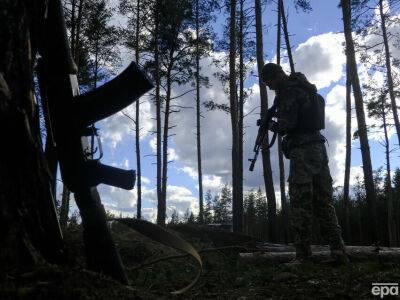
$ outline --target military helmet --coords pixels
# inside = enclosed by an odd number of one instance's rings
[[[261,72],[261,78],[264,82],[273,78],[278,74],[281,73],[283,73],[282,67],[280,65],[273,63],[268,63],[264,65]]]

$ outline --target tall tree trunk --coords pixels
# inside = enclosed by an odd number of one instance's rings
[[[160,85],[160,77],[159,54],[158,42],[159,26],[159,18],[160,0],[155,0],[154,18],[155,22],[154,37],[154,53],[155,75],[156,87],[155,85],[156,94],[155,98],[156,106],[156,146],[157,168],[157,197],[158,201],[157,210],[157,225],[165,225],[165,213],[163,216],[163,212],[162,183],[162,172],[161,149],[161,108]]]
[[[390,247],[395,245],[394,227],[393,208],[393,198],[391,173],[390,156],[390,147],[388,134],[387,127],[388,126],[387,122],[386,109],[385,111],[386,102],[385,95],[382,95],[381,100],[381,109],[383,125],[384,133],[384,140],[386,164],[386,177],[385,181],[386,201],[387,218],[388,240],[388,246]]]
[[[387,75],[387,79],[391,103],[391,107],[393,114],[398,141],[398,145],[400,145],[400,125],[397,108],[394,90],[392,74],[391,63],[390,59],[391,59],[390,49],[389,46],[386,25],[386,17],[383,10],[383,0],[379,0],[379,9],[381,21],[381,28],[383,37],[385,52],[385,58]]]
[[[137,218],[141,220],[141,209],[142,205],[141,196],[142,195],[141,190],[141,169],[140,134],[140,113],[139,115],[140,107],[140,103],[139,98],[136,102],[135,128],[136,134],[135,138],[136,144],[136,151],[137,173]],[[135,38],[136,42],[135,47],[135,60],[137,65],[139,65],[140,53],[139,44],[140,22],[140,4],[141,4],[140,0],[137,0],[136,13],[136,27]]]
[[[56,198],[57,176],[57,154],[56,145],[54,140],[53,131],[52,120],[50,116],[49,108],[47,91],[45,81],[44,70],[42,64],[38,64],[37,69],[40,91],[40,101],[43,109],[44,115],[46,132],[45,155],[50,175],[51,175],[51,190],[55,201]]]
[[[202,181],[202,171],[201,148],[201,110],[200,101],[201,103],[200,94],[200,61],[199,38],[199,0],[196,0],[195,6],[196,12],[196,74],[195,72],[196,80],[196,126],[197,150],[198,181],[199,185],[199,223],[202,224],[204,223],[203,186]]]
[[[284,10],[284,5],[282,0],[278,0],[278,13],[277,36],[277,64],[280,65],[281,59],[281,25],[283,24],[285,38],[286,46],[288,50],[289,60],[291,61],[291,69],[293,73],[295,71],[292,68],[293,65],[294,67],[291,51],[290,43],[287,28],[286,20]],[[286,191],[285,174],[285,170],[283,154],[282,149],[282,138],[279,134],[277,140],[278,147],[279,173],[280,182],[281,202],[282,207],[286,205]],[[285,239],[286,240],[288,231],[287,226],[288,222],[285,222],[285,228],[284,230],[286,234]],[[284,219],[287,219],[287,211],[285,207],[285,212]]]
[[[73,57],[77,65],[79,71],[80,63],[80,52],[79,50],[81,46],[81,34],[82,20],[83,16],[84,2],[86,0],[79,0],[78,11],[78,13],[76,23],[76,32],[74,40],[74,47],[73,45],[74,52],[72,52]]]
[[[370,224],[370,230],[368,231],[372,242],[378,242],[376,215],[376,193],[373,178],[372,165],[371,161],[369,143],[367,133],[363,103],[363,98],[357,70],[357,65],[355,56],[354,43],[352,36],[351,21],[351,13],[350,0],[342,0],[342,8],[346,48],[346,55],[348,56],[349,62],[351,80],[353,87],[353,92],[357,117],[358,128],[361,150],[363,166],[364,180],[366,192],[366,199],[369,207],[370,219],[368,223]]]
[[[59,262],[60,254],[60,237],[56,238],[53,232],[58,228],[50,217],[44,213],[50,204],[54,205],[44,157],[41,146],[39,129],[36,124],[36,106],[33,97],[33,65],[39,40],[37,24],[42,24],[46,5],[46,1],[38,1],[34,3],[18,0],[5,0],[0,3],[0,65],[0,126],[4,129],[2,138],[10,144],[3,148],[3,154],[0,159],[0,278],[4,278],[10,271],[25,269],[43,261],[38,251],[46,258],[53,262]]]
[[[229,69],[230,77],[229,81],[230,99],[230,109],[232,133],[232,199],[233,221],[233,228],[234,232],[238,232],[242,231],[243,216],[242,212],[243,202],[239,197],[238,188],[239,184],[238,179],[239,166],[238,165],[239,156],[238,145],[239,141],[238,118],[238,107],[236,81],[236,70],[235,66],[236,60],[236,0],[230,0],[230,31],[229,62]]]
[[[268,97],[266,87],[262,80],[260,75],[262,69],[264,65],[263,51],[262,20],[262,9],[260,0],[255,0],[256,41],[256,47],[257,63],[259,78],[261,108],[260,114],[262,119],[266,112],[268,108]],[[267,132],[262,149],[263,172],[266,194],[268,203],[276,203],[275,191],[274,188],[271,164],[270,155],[270,149],[268,148],[269,142],[269,136]],[[287,242],[287,231],[286,220],[283,216],[284,236],[284,241]],[[282,201],[282,213],[286,212],[286,206]],[[268,225],[271,227],[271,224]]]
[[[282,23],[284,32],[285,42],[287,49],[288,56],[291,72],[291,73],[295,73],[294,62],[291,50],[290,41],[287,25],[287,22],[285,12],[284,4],[283,0],[277,0],[279,1],[281,14],[280,14],[282,18]]]
[[[75,50],[76,24],[76,15],[75,17],[76,11],[76,1],[78,0],[72,0],[71,3],[71,16],[70,20],[71,22],[70,26],[71,30],[70,35],[70,42],[71,52],[74,56]]]
[[[349,64],[348,60],[348,56],[346,56],[347,60],[346,67],[346,144],[345,167],[344,181],[343,196],[343,224],[345,237],[345,241],[349,243],[351,240],[350,230],[349,209],[349,184],[350,178],[351,156],[351,85],[352,85],[351,81]]]
[[[245,20],[244,11],[243,4],[244,6],[244,0],[239,0],[239,38],[238,42],[239,58],[239,90],[238,113],[238,169],[237,180],[238,184],[237,189],[238,198],[240,202],[238,208],[241,210],[238,212],[243,224],[243,134],[244,136],[243,124],[244,112],[243,114],[244,102],[244,75],[245,77],[244,70],[244,24]],[[244,229],[242,228],[240,231]]]
[[[260,88],[261,112],[261,118],[264,116],[268,108],[268,98],[267,89],[264,83],[261,79],[261,71],[264,65],[264,55],[262,35],[262,9],[260,0],[255,0],[256,26],[256,45],[257,57],[258,77],[258,81]],[[267,132],[261,152],[262,156],[265,191],[267,196],[267,202],[269,206],[272,202],[272,206],[276,205],[276,201],[274,183],[272,175],[271,160],[271,155],[269,147],[268,149],[269,141],[269,134]],[[284,241],[287,242],[287,230],[285,217],[283,218]],[[272,232],[277,232],[272,229],[275,226],[270,215],[268,218],[269,223],[268,228]],[[283,201],[281,205],[282,207],[282,214],[285,216],[286,206]],[[270,233],[269,236],[273,242],[273,234]],[[271,212],[273,218],[273,208],[267,211]]]
[[[170,62],[167,71],[166,78],[167,84],[165,104],[164,121],[163,135],[162,148],[162,202],[160,206],[161,210],[160,215],[160,219],[161,225],[165,226],[166,214],[166,201],[168,174],[168,148],[169,126],[170,109],[171,91],[172,87],[171,78],[171,73],[173,65],[173,50],[170,50]]]

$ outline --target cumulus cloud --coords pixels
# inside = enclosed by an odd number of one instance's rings
[[[329,33],[313,37],[297,47],[294,53],[296,64],[296,69],[306,74],[310,81],[316,83],[319,88],[327,87],[338,82],[342,78],[345,60],[342,46],[343,36],[339,34]],[[203,112],[202,127],[202,138],[204,142],[202,147],[203,169],[207,184],[212,177],[211,185],[214,189],[223,182],[227,183],[231,182],[231,132],[229,115],[221,111]],[[245,105],[244,110],[247,115],[244,121],[245,130],[244,143],[244,184],[246,189],[264,187],[264,180],[262,174],[261,158],[257,163],[255,171],[249,173],[247,159],[253,156],[252,150],[257,132],[256,121],[259,117],[259,88],[257,83],[249,88],[250,96]],[[338,87],[333,90],[327,106],[333,110],[327,116],[333,116],[327,119],[327,129],[325,133],[331,144],[328,150],[333,158],[331,165],[335,176],[343,170],[337,167],[342,157],[343,148],[341,143],[344,139],[344,118],[333,117],[334,111],[344,113],[343,91],[338,91],[342,88]],[[182,170],[193,171],[197,169],[195,131],[195,113],[186,112],[185,114],[178,114],[174,116],[179,124],[174,141],[179,158],[178,162],[183,165]],[[228,97],[223,91],[221,83],[211,75],[216,71],[216,67],[210,64],[211,59],[202,59],[202,66],[203,74],[209,77],[212,85],[211,89],[202,89],[202,97],[206,100],[212,99],[220,103],[229,103]],[[279,190],[279,171],[277,150],[275,145],[271,150],[271,157],[274,181]],[[180,99],[182,104],[188,105],[193,100],[193,96],[188,96]],[[269,91],[268,94],[271,105],[274,94]],[[289,162],[285,160],[285,169],[287,175]],[[215,55],[221,56],[221,52]]]
[[[330,166],[333,177],[337,185],[342,185],[344,173],[345,141],[345,87],[342,82],[345,75],[345,57],[343,49],[344,38],[343,33],[327,33],[314,36],[297,46],[293,53],[297,71],[304,73],[311,82],[317,85],[320,90],[324,88],[326,99],[326,128],[323,132],[329,142],[327,149],[330,159]],[[224,184],[231,182],[231,127],[229,115],[222,111],[208,111],[202,106],[201,132],[202,146],[203,186],[205,191],[209,189],[215,194]],[[175,135],[170,138],[169,159],[176,161],[170,165],[191,178],[197,181],[196,111],[188,109],[171,115],[171,125],[177,125],[170,131]],[[264,186],[264,180],[262,174],[261,156],[254,172],[249,172],[247,158],[253,158],[253,147],[257,132],[256,121],[259,117],[259,88],[258,83],[248,87],[251,93],[244,107],[246,115],[244,122],[245,129],[244,142],[244,185],[247,190]],[[209,77],[211,88],[201,87],[202,102],[212,100],[220,104],[229,104],[229,98],[224,92],[224,86],[212,75],[219,70],[212,62],[212,58],[221,58],[225,53],[212,53],[211,57],[202,59],[201,64],[202,75]],[[182,214],[187,208],[197,212],[197,199],[187,187],[179,186],[168,186],[167,205],[169,215],[174,208]],[[106,133],[104,138],[115,146],[132,131],[132,123],[125,116],[119,114],[104,121],[104,125]],[[140,109],[144,128],[141,138],[148,143],[154,153],[156,149],[156,140],[154,136],[149,136],[148,132],[155,127],[154,120],[155,106],[146,98]],[[119,196],[118,191],[110,191],[119,208],[135,208],[136,202],[135,193],[127,194],[130,196]],[[275,183],[277,199],[279,199],[279,171],[277,149],[276,144],[271,150],[271,157],[273,177]],[[182,97],[173,100],[173,104],[188,107],[195,107],[194,93],[188,93]],[[143,198],[152,205],[156,206],[156,190],[143,188]],[[368,67],[359,66],[360,82],[366,82],[370,76]],[[193,88],[189,86],[174,86],[173,95],[180,95]],[[360,167],[352,167],[352,185],[356,174],[359,174]],[[383,83],[382,74],[374,73],[374,77],[378,82]],[[274,96],[272,92],[268,91],[270,106]],[[287,177],[289,161],[285,160],[285,172]],[[147,209],[149,218],[154,215],[154,210]],[[353,110],[353,133],[356,127],[356,123]],[[375,41],[372,36],[364,43],[371,43]],[[133,106],[127,109],[133,115],[135,109]],[[371,139],[380,139],[380,135],[371,135]],[[393,53],[400,58],[399,50],[395,49]],[[372,124],[376,121],[367,118],[368,124]],[[390,32],[399,31],[395,28],[389,28]],[[143,180],[145,185],[150,185],[150,181]],[[288,70],[287,64],[283,67]]]
[[[101,135],[104,141],[113,148],[116,148],[121,141],[130,137],[133,142],[135,135],[135,125],[133,121],[135,119],[136,109],[136,105],[134,102],[122,111],[124,112],[119,112],[101,121],[99,126],[102,128]],[[146,139],[152,129],[153,125],[151,111],[151,102],[149,96],[145,95],[136,101],[140,101],[140,109],[139,107],[140,115],[140,140]]]
[[[127,191],[122,189],[104,185],[100,185],[98,188],[101,194],[103,203],[106,209],[107,210],[114,213],[121,212],[127,216],[135,216],[137,208],[137,191],[135,190]],[[197,196],[194,196],[188,188],[182,186],[168,185],[167,188],[167,216],[170,216],[175,209],[181,217],[188,209],[194,213],[198,213],[198,209]],[[154,211],[155,207],[157,207],[157,192],[155,188],[150,189],[145,186],[142,186],[142,214],[147,219],[152,220],[156,218],[156,210]]]
[[[198,212],[198,204],[197,200],[198,198],[194,196],[190,190],[184,187],[180,186],[169,185],[167,189],[167,216],[170,216],[175,209],[181,217],[183,216],[185,211],[189,209],[191,211],[195,214],[199,213]]]
[[[330,86],[331,84],[340,80],[344,74],[344,65],[346,60],[343,51],[342,43],[344,42],[344,38],[343,34],[329,33],[318,35],[319,36],[314,36],[298,46],[293,54],[293,58],[296,63],[296,69],[306,75],[310,81],[314,83],[319,89]]]
[[[198,179],[198,174],[197,170],[194,169],[194,168],[187,166],[186,166],[182,168],[179,168],[179,170],[185,173],[191,177],[193,179]]]

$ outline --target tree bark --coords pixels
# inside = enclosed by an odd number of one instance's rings
[[[45,154],[46,159],[49,171],[51,178],[51,188],[54,199],[56,199],[56,193],[57,165],[58,161],[57,158],[57,154],[56,145],[54,140],[53,131],[52,120],[50,116],[49,109],[48,98],[45,81],[43,66],[40,63],[37,67],[37,73],[39,81],[40,95],[40,102],[42,106],[45,122],[46,133]]]
[[[199,187],[199,223],[202,224],[204,223],[203,186],[202,181],[202,168],[201,145],[201,109],[200,105],[201,101],[200,96],[200,61],[199,38],[199,0],[196,0],[195,6],[196,12],[196,75],[195,73],[196,79],[196,124],[197,152],[198,179]]]
[[[349,70],[349,63],[347,58],[346,69],[346,143],[345,166],[344,182],[343,195],[343,220],[345,240],[347,242],[351,241],[350,227],[349,212],[349,184],[350,178],[351,156],[351,84],[352,86],[351,79]]]
[[[230,0],[230,29],[229,62],[229,72],[230,76],[229,80],[230,100],[230,109],[232,133],[232,197],[233,225],[233,232],[242,232],[243,217],[242,213],[243,209],[243,201],[239,198],[238,187],[239,186],[238,177],[239,168],[238,164],[239,156],[238,145],[239,141],[238,118],[238,103],[237,98],[236,75],[236,70],[235,66],[236,60],[236,0]]]
[[[160,220],[162,225],[165,226],[166,214],[166,201],[167,187],[168,165],[168,149],[169,127],[170,108],[171,92],[172,86],[171,77],[171,73],[173,65],[173,54],[174,50],[170,50],[170,60],[166,76],[167,86],[165,103],[164,122],[163,134],[162,149],[162,202],[160,206],[161,210],[160,215]]]
[[[86,0],[79,0],[78,11],[78,13],[76,23],[76,29],[75,34],[74,43],[71,47],[75,50],[72,53],[74,59],[77,65],[79,71],[80,63],[80,50],[79,52],[81,45],[81,31],[83,14],[84,2]]]
[[[238,41],[239,59],[239,90],[238,113],[238,166],[237,183],[238,181],[237,192],[239,201],[238,210],[239,208],[238,214],[240,218],[240,215],[243,224],[243,142],[244,131],[243,127],[244,111],[243,113],[244,105],[244,82],[245,78],[244,69],[244,24],[245,20],[244,11],[244,0],[239,0],[239,37]],[[242,227],[240,231],[244,230],[242,224]]]
[[[393,198],[391,173],[390,154],[390,147],[388,133],[387,129],[388,123],[387,125],[386,106],[385,95],[382,95],[381,100],[382,118],[384,133],[385,158],[386,160],[386,177],[385,181],[386,201],[387,225],[388,233],[388,246],[390,247],[395,245],[394,229],[393,208]]]
[[[384,45],[385,53],[385,58],[387,77],[387,81],[389,90],[389,94],[391,102],[391,107],[395,124],[396,131],[398,140],[398,145],[400,145],[400,125],[395,96],[391,65],[391,60],[390,62],[391,57],[389,45],[388,40],[386,25],[386,17],[383,11],[383,0],[379,0],[379,9],[381,21],[381,27]]]
[[[260,113],[262,119],[266,112],[268,108],[268,99],[267,90],[265,85],[261,79],[261,71],[264,65],[263,51],[262,18],[262,9],[260,0],[255,0],[255,11],[256,33],[256,46],[257,64],[259,77],[260,97],[261,106]],[[262,147],[262,152],[263,170],[264,182],[268,204],[269,202],[276,203],[275,191],[274,186],[273,179],[273,175],[271,165],[269,143],[269,136],[268,131],[263,143]],[[269,223],[269,228],[271,225]]]
[[[135,138],[137,170],[137,218],[141,220],[141,209],[142,205],[141,196],[142,195],[141,190],[141,162],[140,139],[140,113],[139,115],[140,107],[140,103],[139,99],[136,101],[135,130],[136,135]],[[139,44],[140,22],[140,4],[141,4],[140,0],[137,0],[136,11],[136,33],[135,57],[136,64],[139,65],[140,53]]]
[[[346,48],[346,54],[349,60],[350,74],[353,87],[353,94],[354,96],[360,142],[363,166],[364,177],[364,181],[366,192],[366,198],[368,205],[370,216],[370,226],[369,231],[371,242],[377,242],[378,240],[376,216],[376,193],[373,178],[372,166],[370,152],[369,143],[367,133],[363,103],[363,99],[358,74],[354,46],[354,42],[352,37],[351,20],[351,13],[350,0],[342,0],[342,8]]]
[[[75,50],[75,44],[76,46],[75,40],[76,36],[76,15],[75,17],[76,11],[76,1],[78,0],[72,0],[71,3],[71,12],[70,23],[71,21],[70,29],[71,27],[70,38],[71,52],[74,56]]]
[[[256,41],[256,49],[258,72],[259,76],[260,96],[261,107],[260,111],[261,119],[265,114],[268,108],[268,99],[267,90],[265,85],[261,79],[261,71],[264,65],[263,51],[262,18],[262,9],[260,0],[255,0]],[[267,198],[267,203],[275,203],[276,207],[276,201],[274,185],[273,180],[273,175],[271,165],[269,143],[269,136],[268,131],[261,149],[262,150],[263,172],[265,189]],[[273,227],[273,224],[269,224],[268,228]],[[286,227],[284,227],[284,236],[286,232]],[[284,211],[283,204],[282,206],[282,211]],[[269,234],[271,239],[273,235]],[[271,211],[273,215],[273,210],[271,210]],[[272,232],[276,232],[273,229]],[[270,217],[268,221],[270,222]],[[285,242],[287,241],[285,237]]]
[[[33,66],[40,35],[38,24],[42,24],[46,5],[45,1],[38,1],[34,3],[18,0],[4,0],[0,4],[0,125],[3,130],[3,139],[8,143],[7,147],[3,147],[3,154],[0,159],[0,279],[11,270],[33,266],[42,261],[42,256],[51,262],[59,262],[62,257],[62,246],[61,235],[57,232],[58,226],[57,219],[47,213],[49,208],[54,205],[51,190],[51,185],[47,174],[45,158],[41,147],[39,130],[36,125],[36,106],[33,96]]]
[[[288,230],[287,226],[288,222],[287,209],[286,193],[285,172],[284,159],[282,149],[282,136],[278,135],[277,141],[278,149],[278,154],[279,168],[280,172],[279,175],[280,181],[281,203],[282,208],[285,207],[283,213],[284,225],[284,239],[287,243],[288,237]],[[281,61],[281,28],[283,24],[284,31],[285,41],[289,57],[290,64],[292,72],[294,72],[294,67],[289,38],[287,27],[283,1],[279,0],[278,3],[277,40],[277,64],[280,65]]]
[[[285,12],[284,4],[283,0],[277,0],[279,1],[282,20],[283,30],[284,31],[285,43],[287,48],[288,56],[291,72],[292,73],[296,72],[295,71],[294,62],[291,50],[290,41],[287,25],[287,22]]]
[[[155,75],[155,79],[156,87],[155,85],[156,94],[155,98],[156,106],[156,147],[157,169],[157,197],[158,201],[157,210],[157,225],[165,225],[165,214],[163,217],[163,210],[162,187],[162,178],[161,143],[161,108],[160,85],[160,81],[159,50],[158,45],[159,23],[159,12],[160,0],[155,0],[154,19],[155,24],[154,35],[154,53]]]

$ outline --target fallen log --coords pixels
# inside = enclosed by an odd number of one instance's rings
[[[295,252],[295,248],[292,244],[288,245],[282,244],[272,244],[266,243],[262,245],[257,248],[262,252],[262,251],[269,252]],[[386,250],[393,250],[400,249],[400,248],[377,247],[375,246],[346,246],[346,249],[359,249],[363,251],[377,251],[377,249]],[[311,245],[311,248],[312,252],[327,251],[331,250],[330,249],[329,245]]]
[[[374,246],[346,246],[346,251],[349,257],[350,261],[354,262],[359,261],[373,260],[384,261],[400,261],[400,248],[394,248],[382,247],[378,248]],[[288,246],[286,249],[293,249],[293,251],[280,251],[283,247],[270,247],[270,250],[277,250],[275,251],[264,251],[249,253],[239,253],[239,262],[247,264],[248,263],[267,263],[276,264],[288,262],[295,258],[295,252],[293,247]],[[322,262],[328,260],[330,256],[329,246],[319,246],[313,248],[320,250],[312,252],[311,261],[316,262]]]

